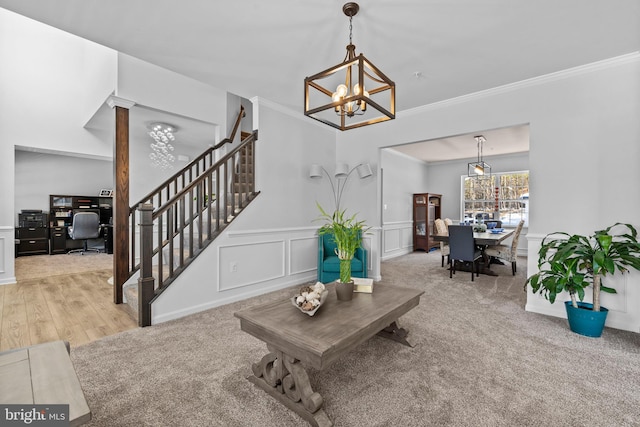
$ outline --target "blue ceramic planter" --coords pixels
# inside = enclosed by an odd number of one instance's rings
[[[593,305],[590,303],[578,302],[578,308],[573,307],[570,301],[566,301],[565,304],[570,330],[578,334],[590,337],[600,337],[604,327],[608,311],[608,309],[601,307],[599,312],[592,311]]]

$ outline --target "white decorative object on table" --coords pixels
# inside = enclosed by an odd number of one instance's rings
[[[301,311],[309,316],[313,316],[315,313],[322,305],[326,299],[328,292],[325,287],[321,282],[317,282],[315,285],[302,287],[299,294],[291,298],[292,303]]]

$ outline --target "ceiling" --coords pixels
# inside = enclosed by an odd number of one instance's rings
[[[397,112],[640,50],[640,2],[636,0],[585,1],[581,0],[365,0],[361,0],[359,13],[353,18],[353,40],[357,53],[362,53],[396,83]],[[189,0],[178,2],[174,0],[66,0],[46,1],[0,0],[2,7],[246,98],[258,96],[302,113],[303,78],[342,62],[349,36],[348,19],[342,12],[343,0],[257,0],[231,1]]]
[[[478,158],[478,146],[474,136],[479,135],[484,136],[486,140],[482,145],[482,153],[484,158],[488,157],[529,151],[529,126],[525,124],[504,128],[487,130],[471,134],[459,135],[438,139],[396,146],[391,149],[428,163],[458,159]]]

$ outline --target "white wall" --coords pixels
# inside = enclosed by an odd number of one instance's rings
[[[640,154],[640,69],[640,55],[636,53],[606,61],[427,106],[412,111],[400,112],[396,120],[338,134],[337,150],[340,156],[349,159],[361,158],[362,153],[371,153],[380,147],[467,133],[482,129],[492,129],[530,122],[530,149],[529,160],[531,201],[528,254],[536,254],[539,246],[534,237],[558,230],[587,233],[618,221],[639,225],[640,199],[630,183],[640,182],[640,169],[637,165]],[[640,321],[634,307],[640,306],[640,295],[619,295],[623,308],[610,312],[607,324],[629,330],[640,331]],[[354,194],[353,201],[375,218],[379,199],[374,188]],[[556,304],[550,308],[548,303],[529,295],[527,310],[565,316],[562,304]],[[629,288],[638,289],[640,273],[634,272],[628,276]],[[535,271],[535,257],[529,257],[529,275]]]
[[[132,101],[137,104],[163,111],[203,121],[220,125],[221,139],[227,136],[229,132],[226,121],[227,113],[227,92],[213,87],[171,71],[154,65],[122,53],[118,53],[118,80],[116,96]]]
[[[100,189],[113,189],[113,161],[99,160],[35,152],[21,151],[15,151],[15,205],[16,213],[23,209],[40,209],[44,211],[49,211],[49,194],[64,195],[98,196]]]
[[[72,155],[82,158],[102,159],[110,162],[113,157],[113,132],[90,129],[83,127],[113,92],[140,105],[214,124],[220,120],[220,128],[226,135],[227,96],[226,92],[144,62],[5,10],[0,9],[0,94],[0,200],[0,284],[15,282],[14,267],[14,225],[18,209],[15,205],[15,168],[15,146],[42,153]],[[148,154],[140,150],[133,135],[132,166],[133,174],[130,190],[133,197],[150,191],[148,176],[162,174],[155,170],[148,170],[146,176],[139,179],[137,175],[148,162]],[[102,178],[106,182],[113,182],[113,171]],[[48,174],[52,187],[56,187],[55,174]],[[65,182],[72,171],[68,168],[62,171]],[[43,190],[42,197],[47,200],[51,190]]]
[[[382,260],[408,253],[413,250],[413,193],[433,192],[432,183],[428,178],[428,167],[426,163],[416,159],[388,149],[384,149],[380,151],[382,206],[381,204],[382,213],[381,250],[380,256]]]
[[[14,227],[17,209],[14,202],[15,192],[15,146],[26,147],[49,153],[75,153],[94,158],[110,159],[112,154],[112,142],[95,133],[82,128],[88,118],[87,105],[99,106],[116,87],[116,53],[112,50],[2,9],[0,9],[0,57],[2,61],[0,68],[0,167],[0,262],[0,284],[15,282],[14,265]],[[42,198],[47,198],[48,193],[44,193]]]

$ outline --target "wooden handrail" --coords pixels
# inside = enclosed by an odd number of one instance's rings
[[[213,151],[218,149],[224,145],[230,143],[232,143],[235,138],[235,136],[239,127],[242,118],[245,117],[244,107],[242,105],[240,111],[235,123],[231,134],[230,137],[224,139],[213,147]]]
[[[205,179],[207,175],[213,172],[223,164],[227,162],[244,148],[244,143],[251,138],[257,141],[257,131],[255,131],[236,148],[224,156],[199,176],[186,186],[178,193],[165,202],[163,206],[157,208],[154,212],[154,218],[167,210],[169,206],[173,204],[182,197],[183,197],[185,193],[189,191],[195,187]]]
[[[153,190],[148,194],[140,199],[140,200],[137,204],[130,208],[130,211],[134,209],[137,205],[145,202],[152,199],[156,194],[160,192],[169,185],[174,182],[188,170],[195,166],[198,162],[205,160],[207,156],[211,155],[216,148],[214,147],[210,147],[196,158],[188,164],[181,170],[177,172],[166,180],[160,185]]]
[[[132,208],[131,222],[135,224],[136,212],[140,212],[140,266],[146,266],[141,271],[138,283],[139,313],[139,326],[147,326],[151,324],[151,304],[173,281],[222,231],[259,193],[255,189],[255,143],[258,135],[258,131],[254,131],[236,147],[183,186],[159,206],[154,209],[153,205],[145,201]],[[133,265],[136,257],[132,257],[132,272],[140,267]],[[149,266],[154,265],[153,273]],[[167,187],[162,185],[160,191]],[[136,242],[133,235],[132,242]]]

